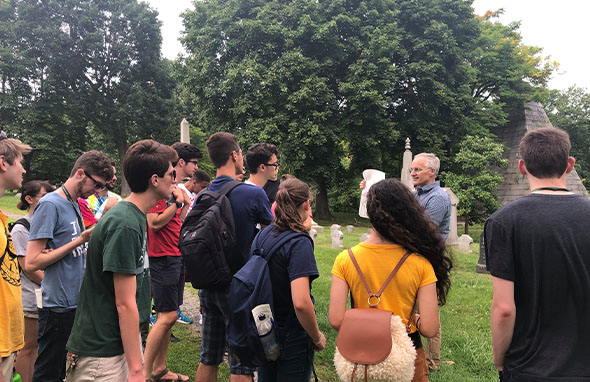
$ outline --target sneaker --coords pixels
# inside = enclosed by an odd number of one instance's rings
[[[170,338],[170,342],[175,343],[177,343],[181,341],[182,340],[178,338],[172,333],[171,332]]]
[[[156,321],[156,315],[150,315],[150,327],[154,326]]]
[[[182,313],[181,309],[179,308],[177,312],[177,317],[178,315],[177,322],[184,324],[192,324],[193,320]]]

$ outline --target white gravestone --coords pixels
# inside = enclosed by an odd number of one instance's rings
[[[369,228],[367,232],[368,233],[363,234],[360,238],[361,243],[362,242],[365,242],[369,237],[371,232],[371,228]]]
[[[471,243],[473,243],[473,239],[468,235],[466,234],[462,234],[458,239],[458,253],[464,254],[468,254],[472,253],[471,247]]]
[[[309,230],[309,235],[310,235],[314,242],[314,244],[317,238],[318,234],[317,230],[312,227],[310,231]]]
[[[341,226],[337,224],[333,224],[331,227],[332,248],[343,248],[343,234],[341,230]]]
[[[347,225],[346,228],[346,232],[349,233],[353,233],[354,231],[354,226],[352,225]]]

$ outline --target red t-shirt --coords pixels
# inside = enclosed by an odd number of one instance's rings
[[[179,242],[180,231],[182,223],[180,217],[181,209],[178,209],[174,217],[163,227],[159,231],[155,232],[148,226],[148,256],[151,257],[174,256],[181,256],[178,246]],[[160,199],[147,213],[162,213],[167,207],[167,203],[166,199]]]

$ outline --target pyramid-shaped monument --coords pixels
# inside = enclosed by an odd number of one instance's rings
[[[508,167],[496,170],[504,177],[504,181],[500,186],[497,192],[499,202],[501,206],[530,193],[528,180],[526,176],[522,176],[518,170],[518,162],[520,158],[519,145],[522,138],[527,131],[545,127],[553,127],[544,109],[540,103],[536,102],[526,102],[523,109],[512,113],[509,118],[509,122],[504,126],[497,128],[491,131],[497,136],[499,141],[507,146],[504,156],[508,161]],[[567,177],[567,188],[575,193],[590,197],[587,191],[583,185],[576,171],[574,169]]]

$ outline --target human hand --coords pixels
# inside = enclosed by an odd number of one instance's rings
[[[111,208],[117,204],[119,200],[115,197],[109,197],[106,202],[105,209],[104,207],[104,212],[108,211]]]
[[[366,185],[366,180],[363,179],[360,183],[359,186],[360,189],[363,190],[365,189]]]
[[[182,203],[186,203],[185,199],[185,195],[186,195],[184,191],[177,187],[173,190],[172,194],[176,201]]]
[[[314,346],[317,351],[320,351],[324,349],[326,345],[326,338],[322,332],[320,332],[320,338],[318,343],[315,343],[314,341]]]
[[[85,230],[81,233],[80,238],[82,241],[82,243],[87,243],[90,239],[92,232],[95,226],[92,226],[94,227]]]

